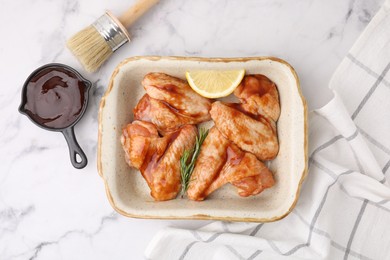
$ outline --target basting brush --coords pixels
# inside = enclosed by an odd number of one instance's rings
[[[116,50],[126,43],[130,41],[130,37],[126,28],[128,28],[141,16],[149,9],[156,4],[160,0],[138,0],[134,5],[117,18],[109,12],[107,12],[92,24],[74,35],[67,42],[67,46],[70,50],[81,63],[87,71],[92,72],[96,71]]]

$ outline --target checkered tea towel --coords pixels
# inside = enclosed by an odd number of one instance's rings
[[[147,259],[219,259],[223,260],[234,259],[375,259],[382,260],[390,258],[390,162],[390,0],[388,0],[370,23],[338,68],[331,81],[330,86],[334,93],[334,98],[322,108],[310,114],[309,122],[309,173],[304,183],[300,197],[294,210],[285,218],[277,222],[261,224],[249,223],[214,222],[197,230],[188,230],[168,228],[157,233],[146,250],[145,255]]]

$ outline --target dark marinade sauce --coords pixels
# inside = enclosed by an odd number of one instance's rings
[[[58,129],[68,127],[76,121],[81,113],[86,100],[84,95],[86,87],[85,83],[74,73],[64,68],[56,67],[48,67],[31,78],[28,83],[25,95],[26,101],[24,108],[25,112],[37,123],[47,127]]]

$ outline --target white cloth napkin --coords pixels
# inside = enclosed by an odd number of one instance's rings
[[[147,259],[312,259],[390,259],[390,184],[390,104],[390,27],[390,0],[388,0],[367,27],[337,70],[332,79],[330,86],[336,96],[322,108],[310,114],[309,123],[309,172],[296,207],[286,218],[276,222],[262,224],[250,223],[214,222],[197,230],[188,230],[167,228],[159,232],[150,243],[145,253]]]

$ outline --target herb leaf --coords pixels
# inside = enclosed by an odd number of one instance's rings
[[[203,129],[205,128],[201,128],[200,127],[198,136],[196,137],[195,146],[190,150],[185,150],[180,160],[181,182],[182,186],[181,187],[181,196],[182,198],[185,194],[188,188],[190,181],[191,176],[195,165],[195,163],[199,155],[201,146],[208,134],[209,130]],[[189,161],[190,156],[191,156],[191,160]]]

